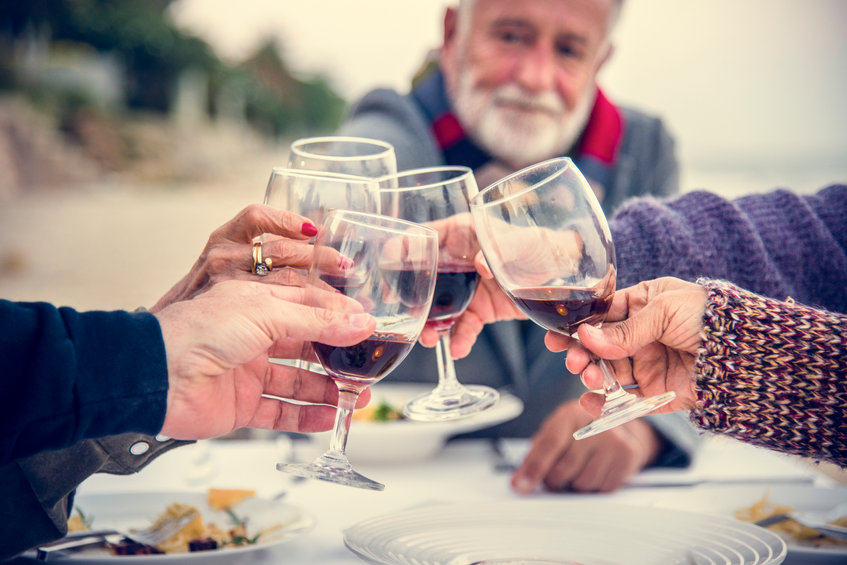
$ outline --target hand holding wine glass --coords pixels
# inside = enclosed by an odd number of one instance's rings
[[[356,399],[363,389],[381,380],[403,360],[414,345],[425,323],[431,306],[438,261],[438,238],[434,230],[403,220],[371,214],[340,210],[334,210],[328,213],[316,239],[312,265],[309,272],[309,287],[324,289],[331,288],[358,301],[377,321],[376,330],[370,337],[355,345],[339,347],[316,343],[312,344],[318,360],[339,389],[338,411],[329,450],[310,464],[279,462],[276,469],[298,475],[366,489],[382,490],[385,486],[362,475],[352,468],[345,454],[347,436]]]
[[[598,325],[605,319],[616,285],[615,251],[605,217],[589,184],[569,158],[557,158],[528,167],[486,188],[472,200],[471,209],[479,242],[486,261],[497,282],[518,308],[537,324],[551,331],[574,337],[578,326],[582,324]],[[648,398],[636,396],[623,390],[604,361],[597,358],[597,364],[604,373],[603,386],[605,400],[600,417],[574,434],[576,440],[588,437],[648,413],[674,399],[672,392]]]
[[[499,399],[499,392],[492,387],[477,385],[462,385],[458,380],[450,350],[450,338],[452,326],[465,310],[472,299],[479,281],[474,261],[479,249],[469,208],[469,201],[478,191],[472,171],[467,167],[444,166],[405,171],[381,180],[381,206],[383,213],[426,225],[436,230],[439,236],[438,273],[432,305],[426,325],[439,333],[436,351],[438,366],[438,384],[434,390],[411,400],[404,406],[404,415],[413,420],[428,421],[443,421],[467,416],[488,408]]]

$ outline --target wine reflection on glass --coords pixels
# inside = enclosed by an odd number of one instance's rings
[[[384,214],[435,227],[439,233],[439,248],[438,271],[434,297],[426,325],[438,331],[439,338],[436,348],[438,383],[432,392],[411,399],[404,407],[404,415],[413,420],[426,421],[444,421],[468,416],[491,407],[499,398],[499,392],[491,387],[480,385],[464,385],[459,382],[450,352],[450,339],[453,326],[470,303],[480,280],[473,261],[479,249],[469,210],[469,200],[479,192],[471,168],[460,166],[440,166],[406,171],[381,179],[380,184],[381,207]]]
[[[614,247],[605,216],[588,182],[570,158],[557,158],[533,165],[504,178],[481,191],[471,202],[471,211],[479,243],[485,259],[498,284],[520,310],[536,323],[546,329],[576,338],[576,328],[583,323],[600,325],[607,314],[616,285],[616,264]],[[674,399],[674,392],[651,397],[641,397],[623,390],[606,362],[592,354],[592,358],[603,372],[605,401],[599,417],[573,434],[576,439],[586,438],[649,413]]]
[[[438,259],[438,235],[433,229],[395,218],[343,210],[330,211],[317,234],[307,288],[333,289],[359,302],[364,310],[376,318],[377,328],[369,338],[355,345],[343,347],[315,343],[311,344],[319,361],[339,390],[337,413],[329,448],[325,453],[310,463],[279,462],[278,470],[309,478],[314,478],[365,489],[384,490],[384,485],[362,475],[353,469],[346,456],[345,450],[353,412],[357,398],[363,389],[381,380],[408,355],[422,331],[432,302]]]

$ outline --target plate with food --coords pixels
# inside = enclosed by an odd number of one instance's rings
[[[481,412],[456,420],[440,422],[419,422],[406,419],[402,416],[403,407],[408,400],[432,390],[434,384],[424,383],[397,383],[381,382],[371,387],[372,397],[368,407],[355,411],[346,449],[351,463],[374,463],[385,464],[414,462],[430,458],[439,452],[450,437],[490,427],[513,419],[520,415],[523,409],[523,402],[514,395],[501,391],[500,399],[491,407]],[[322,453],[328,444],[331,431],[312,435],[297,451],[298,459],[308,460]]]
[[[315,521],[311,515],[294,506],[258,497],[249,489],[210,489],[206,492],[145,492],[102,494],[81,494],[76,498],[69,524],[69,534],[89,530],[96,532],[108,531],[129,532],[178,520],[190,512],[191,520],[165,540],[155,546],[146,546],[117,534],[105,534],[103,542],[81,548],[50,553],[50,562],[87,563],[110,565],[140,562],[161,565],[176,563],[233,564],[250,559],[252,554],[288,541],[313,528]]]
[[[745,522],[756,522],[774,514],[795,511],[825,513],[847,503],[847,487],[820,487],[809,484],[777,484],[771,485],[749,484],[747,485],[701,486],[685,492],[676,493],[660,501],[656,506],[692,510],[696,509],[705,513],[732,518]],[[784,539],[788,548],[786,564],[821,565],[847,564],[847,541],[834,539],[790,520],[786,520],[766,527]],[[847,526],[847,516],[832,516],[832,521],[837,525]]]

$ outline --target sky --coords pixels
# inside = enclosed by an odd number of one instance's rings
[[[840,0],[628,0],[616,31],[616,52],[599,77],[600,84],[613,100],[661,116],[676,138],[685,189],[705,187],[719,191],[762,191],[779,185],[806,192],[833,181],[847,181],[847,3]],[[183,28],[211,42],[220,56],[235,61],[245,58],[258,43],[270,36],[277,38],[292,68],[304,75],[325,75],[341,94],[352,101],[373,87],[386,86],[404,91],[428,49],[440,45],[443,8],[450,3],[442,0],[238,0],[178,0],[172,7],[173,17]]]

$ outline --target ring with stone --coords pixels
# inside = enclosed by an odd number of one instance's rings
[[[268,258],[263,259],[262,246],[262,241],[257,241],[253,243],[253,262],[252,273],[261,276],[269,274],[272,269],[272,260]]]

